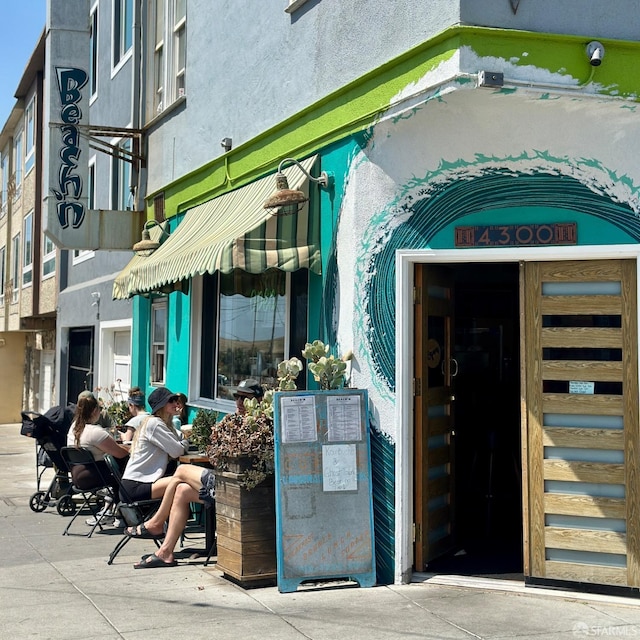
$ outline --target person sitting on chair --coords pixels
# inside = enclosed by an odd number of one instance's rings
[[[135,432],[130,448],[130,458],[122,477],[122,484],[131,500],[145,500],[162,498],[171,481],[171,476],[165,475],[171,459],[176,459],[188,450],[189,441],[181,438],[172,427],[172,418],[180,412],[179,397],[165,387],[158,387],[150,394],[148,401],[152,411],[152,415],[145,417]]]
[[[129,389],[127,403],[129,411],[132,417],[123,425],[127,428],[122,435],[122,442],[128,442],[132,441],[135,432],[145,418],[150,415],[145,408],[145,396],[140,387],[133,387]]]
[[[214,503],[215,489],[215,478],[212,471],[191,464],[183,464],[178,466],[171,483],[167,487],[159,509],[149,520],[135,527],[128,527],[124,532],[133,537],[144,538],[159,538],[163,536],[165,520],[169,520],[162,544],[155,553],[143,556],[140,561],[133,566],[137,569],[177,566],[174,556],[174,549],[186,525],[190,512],[190,502],[198,502],[209,505]],[[236,413],[243,414],[247,411],[244,404],[246,399],[255,398],[259,400],[265,395],[263,389],[256,380],[248,379],[240,382],[234,394],[236,401]]]
[[[135,569],[177,566],[174,556],[174,549],[184,530],[191,512],[190,503],[199,503],[209,507],[214,504],[214,489],[215,479],[212,470],[189,464],[180,464],[166,489],[159,508],[148,520],[137,526],[125,528],[125,533],[135,538],[164,538],[162,544],[155,553],[143,556],[140,562],[134,565]],[[165,534],[165,523],[168,519],[167,529]]]
[[[67,435],[67,446],[86,448],[91,452],[104,478],[113,481],[110,482],[114,496],[118,495],[118,485],[104,461],[105,454],[111,454],[124,469],[129,452],[127,448],[118,444],[108,431],[98,424],[101,408],[94,394],[79,397],[74,419]],[[92,484],[99,484],[101,480],[91,478],[91,470],[80,467],[74,467],[73,474],[74,483],[89,487]],[[98,513],[101,524],[115,524],[115,518],[112,512],[114,504],[112,500],[107,500],[104,509]],[[95,518],[91,517],[85,523],[92,527],[96,522]]]

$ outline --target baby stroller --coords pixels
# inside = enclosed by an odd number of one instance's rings
[[[74,417],[75,406],[71,404],[66,407],[58,406],[53,407],[43,414],[27,411],[21,412],[22,422],[21,435],[34,438],[36,442],[36,475],[37,491],[31,496],[29,504],[32,511],[37,512],[43,511],[50,506],[56,506],[58,513],[66,516],[74,514],[77,508],[71,494],[71,483],[69,477],[69,470],[60,453],[61,448],[66,446],[67,434]],[[44,471],[49,468],[54,468],[55,475],[46,491],[41,490],[40,484]]]

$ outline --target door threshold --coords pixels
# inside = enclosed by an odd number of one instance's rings
[[[413,572],[411,580],[411,584],[420,584],[500,591],[539,597],[552,597],[584,602],[594,602],[624,605],[628,606],[639,607],[640,603],[636,597],[615,596],[595,593],[548,588],[532,585],[526,585],[522,576],[507,579],[499,578],[489,578],[485,576],[466,576],[450,574],[439,574],[424,572]]]

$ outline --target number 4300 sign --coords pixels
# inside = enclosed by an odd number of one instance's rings
[[[487,225],[455,227],[455,247],[529,246],[550,245],[577,245],[577,223],[549,223],[547,224],[500,225]]]

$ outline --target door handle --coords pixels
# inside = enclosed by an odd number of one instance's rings
[[[459,366],[457,361],[455,358],[451,358],[451,371],[450,375],[452,378],[457,376],[459,371]]]

